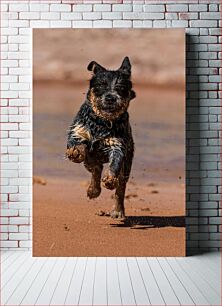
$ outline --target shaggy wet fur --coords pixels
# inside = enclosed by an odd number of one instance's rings
[[[130,174],[134,151],[134,146],[129,119],[129,115],[127,111],[130,101],[135,97],[135,93],[132,89],[131,76],[131,65],[128,57],[125,57],[119,69],[115,71],[111,71],[106,69],[93,60],[88,66],[88,70],[93,72],[87,96],[69,129],[66,155],[72,162],[79,163],[83,162],[87,170],[92,173],[91,182],[86,193],[90,199],[98,197],[101,192],[101,178],[104,163],[108,163],[108,168],[102,180],[103,186],[108,189],[116,189],[115,194],[115,207],[111,214],[112,218],[123,218],[125,214],[124,209],[124,198],[126,186]]]

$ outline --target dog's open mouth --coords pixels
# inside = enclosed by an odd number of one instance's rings
[[[103,111],[105,111],[107,113],[112,113],[116,111],[115,107],[111,106],[106,106],[108,107],[103,107]]]

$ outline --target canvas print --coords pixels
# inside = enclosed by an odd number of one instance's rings
[[[183,29],[33,29],[33,136],[34,140],[33,155],[33,256],[185,256],[185,240],[185,34]]]

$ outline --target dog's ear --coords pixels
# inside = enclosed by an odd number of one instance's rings
[[[87,68],[88,70],[93,72],[94,74],[98,74],[96,73],[106,71],[106,69],[94,61],[90,62]]]
[[[134,99],[136,96],[136,94],[134,90],[131,90],[130,93],[130,100]]]
[[[126,74],[130,77],[131,73],[131,65],[130,61],[128,57],[125,57],[123,60],[123,61],[119,69],[120,71]]]

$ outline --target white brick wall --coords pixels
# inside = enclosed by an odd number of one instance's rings
[[[220,0],[117,0],[80,0],[47,0],[41,1],[29,0],[11,1],[1,1],[1,73],[2,77],[1,92],[1,186],[1,247],[6,249],[25,248],[31,247],[30,237],[31,227],[31,186],[32,182],[31,173],[31,96],[32,81],[31,70],[31,28],[38,28],[77,27],[83,28],[142,27],[149,28],[164,27],[170,28],[177,27],[185,27],[187,35],[187,246],[190,251],[219,249],[221,242],[221,212],[220,208],[221,194],[221,173],[219,132],[221,125],[221,65],[221,31],[219,23],[221,16],[221,9]]]

